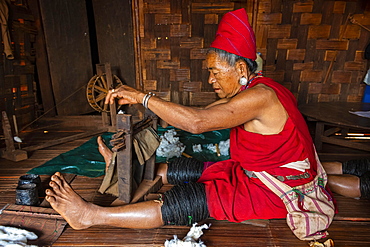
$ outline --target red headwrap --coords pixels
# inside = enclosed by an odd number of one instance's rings
[[[226,13],[221,20],[219,24],[215,39],[212,43],[211,47],[220,49],[252,60],[256,60],[256,45],[255,36],[252,28],[249,23],[247,14],[244,8],[230,12]]]

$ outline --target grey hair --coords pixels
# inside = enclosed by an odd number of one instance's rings
[[[206,54],[213,53],[217,54],[220,59],[227,62],[230,66],[235,66],[236,62],[237,62],[240,60],[244,61],[247,65],[251,73],[255,73],[258,67],[257,62],[248,58],[245,58],[241,56],[219,49],[215,48],[209,48]]]

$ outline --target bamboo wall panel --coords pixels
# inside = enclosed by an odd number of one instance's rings
[[[370,25],[370,3],[364,0],[358,1],[345,0],[341,1],[327,0],[298,1],[288,0],[267,0],[245,1],[217,0],[206,1],[196,0],[173,1],[137,0],[138,4],[143,6],[139,15],[139,27],[142,61],[143,89],[166,93],[170,100],[178,103],[200,105],[210,103],[214,98],[202,99],[195,94],[213,91],[207,82],[208,74],[202,61],[205,57],[206,50],[214,38],[218,23],[226,12],[241,8],[246,8],[251,23],[255,30],[257,41],[257,50],[262,53],[264,61],[264,74],[282,84],[292,91],[298,100],[299,104],[322,101],[361,101],[365,85],[362,81],[368,68],[368,61],[364,59],[364,50],[370,39],[370,33],[362,27],[353,23],[347,18],[351,15],[356,21],[365,26]]]
[[[140,20],[136,31],[140,36],[140,40],[143,82],[142,89],[145,91],[156,91],[158,95],[167,100],[187,105],[202,106],[209,104],[215,100],[216,96],[207,81],[208,77],[208,73],[203,62],[206,56],[207,49],[214,38],[218,23],[223,15],[230,11],[241,8],[246,8],[248,12],[252,12],[253,1],[231,1],[227,0],[209,1],[186,0],[182,1],[167,0],[163,1],[151,0],[137,0],[139,12],[136,17]]]
[[[256,29],[257,49],[261,53],[264,60],[264,74],[270,77],[289,88],[296,96],[299,104],[314,102],[341,101],[358,102],[362,100],[365,85],[362,81],[368,69],[368,61],[364,59],[364,51],[370,40],[370,32],[363,28],[351,22],[348,18],[350,16],[364,26],[370,25],[370,1],[332,1],[328,0],[298,1],[286,0],[282,1],[268,0],[259,0],[258,5]]]

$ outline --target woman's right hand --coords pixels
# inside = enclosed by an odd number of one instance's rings
[[[143,98],[145,94],[140,91],[126,85],[123,85],[119,87],[120,88],[109,90],[105,100],[105,104],[113,104],[115,99],[117,98],[118,99],[118,103],[122,105],[127,104],[141,104],[143,100]]]

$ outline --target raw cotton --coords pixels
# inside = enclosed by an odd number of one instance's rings
[[[179,141],[179,137],[176,137],[177,132],[173,129],[169,129],[171,130],[166,131],[160,138],[161,141],[159,146],[156,151],[156,155],[161,157],[165,157],[169,159],[173,157],[180,157],[184,151],[185,149],[185,145]]]
[[[220,152],[221,155],[224,156],[228,156],[229,154],[230,141],[229,139],[225,141],[220,141],[220,143],[218,145]],[[214,144],[210,144],[206,145],[206,148],[212,152],[216,153],[217,152],[216,145]]]
[[[38,238],[38,236],[32,232],[26,230],[13,227],[4,226],[0,226],[0,246],[18,247],[19,246],[34,247],[38,247],[34,245],[27,245],[27,241],[30,240],[34,240]]]
[[[178,239],[177,235],[174,235],[174,239],[165,241],[165,247],[206,247],[206,245],[201,241],[197,242],[201,235],[203,235],[203,229],[207,229],[211,226],[206,224],[205,224],[201,226],[197,226],[197,223],[194,223],[190,230],[187,234],[182,240]]]

